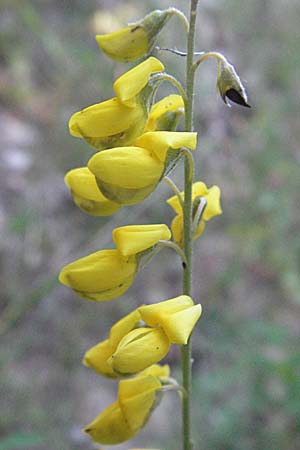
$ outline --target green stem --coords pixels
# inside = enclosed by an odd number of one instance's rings
[[[163,180],[164,180],[173,191],[176,195],[181,206],[182,210],[183,210],[184,205],[182,196],[180,191],[177,186],[168,176],[164,176]]]
[[[183,293],[187,295],[191,295],[192,285],[192,186],[193,178],[191,175],[189,158],[185,155],[185,161],[184,174],[185,178],[184,211],[184,228],[183,232],[184,240],[184,250],[187,262],[183,272]],[[193,61],[194,53],[195,31],[197,8],[198,0],[191,0],[190,7],[190,24],[187,45],[186,78],[185,122],[185,131],[193,131],[193,106],[194,80],[195,70]],[[182,384],[187,394],[182,400],[183,450],[192,450],[191,427],[191,343],[189,339],[189,342],[181,347]]]

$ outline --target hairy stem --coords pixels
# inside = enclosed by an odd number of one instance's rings
[[[184,250],[187,262],[183,272],[183,293],[187,295],[191,295],[192,287],[192,190],[193,176],[191,176],[191,170],[189,158],[185,155],[185,160],[184,175],[185,179],[184,202],[184,228],[183,232],[184,240]],[[195,31],[197,8],[198,0],[191,0],[190,5],[190,22],[187,46],[186,75],[186,89],[185,112],[185,131],[193,131],[193,106],[194,80],[195,70],[193,61],[194,53]],[[182,346],[181,351],[182,384],[187,394],[182,400],[182,418],[183,450],[191,450],[193,446],[191,436],[191,343],[190,340],[187,344]]]

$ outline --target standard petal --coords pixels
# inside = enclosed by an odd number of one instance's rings
[[[168,227],[164,224],[155,224],[153,225],[134,225],[117,228],[113,230],[113,239],[118,249],[124,256],[128,256],[136,254],[152,247],[157,244],[159,240],[169,240],[171,236],[171,233]]]
[[[182,147],[187,147],[193,150],[196,148],[197,142],[197,133],[189,132],[158,131],[153,131],[151,132],[146,132],[136,139],[135,145],[148,149],[150,151],[154,152],[156,156],[160,161],[165,162],[168,150],[172,149],[176,150]]]
[[[220,201],[221,192],[219,187],[215,185],[208,190],[208,194],[206,195],[207,205],[204,211],[203,215],[203,219],[206,221],[210,220],[213,217],[222,214],[222,211]]]
[[[160,72],[164,70],[164,66],[156,57],[150,57],[144,61],[119,77],[115,82],[113,87],[119,101],[123,104],[131,108],[135,107],[137,102],[136,97],[147,84],[152,73]]]
[[[134,310],[134,311],[127,315],[117,322],[112,326],[110,331],[109,338],[110,345],[114,352],[122,338],[137,326],[141,318],[140,314],[138,310]]]
[[[167,314],[162,317],[160,324],[164,331],[168,337],[171,343],[176,344],[187,344],[188,339],[194,327],[202,312],[202,308],[200,304],[198,304],[172,314]]]
[[[138,308],[142,318],[148,326],[156,326],[160,324],[163,317],[168,316],[177,312],[185,309],[193,305],[193,301],[192,298],[186,295],[182,295],[177,297],[157,303],[149,305],[144,305]]]

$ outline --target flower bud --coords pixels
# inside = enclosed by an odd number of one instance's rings
[[[107,301],[115,298],[121,295],[129,288],[133,281],[137,270],[137,265],[135,257],[124,258],[118,250],[102,250],[79,259],[65,266],[61,271],[59,277],[59,281],[63,284],[71,288],[80,296],[88,300],[103,301]]]
[[[247,102],[248,100],[246,91],[233,65],[228,62],[224,57],[218,59],[217,72],[217,86],[221,96],[223,100],[226,104],[230,106],[227,101],[226,97],[233,102],[246,107],[250,108],[250,106]]]
[[[80,168],[74,169],[68,172],[65,177],[65,182],[71,192],[75,204],[83,211],[94,216],[107,216],[113,214],[120,209],[120,205],[111,201],[104,196],[97,185],[95,177],[86,166]]]
[[[172,15],[172,10],[155,10],[146,16],[141,20],[115,32],[109,34],[96,36],[96,40],[100,48],[111,58],[118,61],[127,62],[133,61],[142,57],[151,52],[157,36],[168,20]]]
[[[168,353],[170,346],[169,339],[161,328],[138,328],[128,333],[120,342],[115,352],[108,362],[116,372],[124,374],[136,373],[161,360]]]
[[[113,239],[118,249],[123,256],[128,256],[137,254],[145,250],[149,249],[159,242],[159,240],[169,240],[171,237],[171,233],[168,227],[164,224],[156,224],[152,225],[133,225],[117,228],[113,230]]]

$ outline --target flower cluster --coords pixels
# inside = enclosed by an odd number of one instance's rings
[[[72,115],[68,125],[71,135],[82,139],[97,150],[84,167],[72,169],[65,175],[65,181],[77,206],[84,212],[94,216],[107,216],[115,213],[122,207],[139,203],[146,199],[180,159],[186,151],[195,150],[197,143],[197,133],[176,131],[181,117],[184,113],[184,100],[181,95],[171,94],[155,103],[155,94],[160,83],[164,78],[164,66],[157,58],[150,56],[118,78],[113,85],[115,97],[88,107]],[[82,363],[104,376],[117,379],[132,376],[119,381],[117,401],[108,407],[84,429],[94,441],[104,444],[117,444],[132,438],[144,425],[157,402],[158,393],[162,391],[165,384],[171,384],[169,377],[169,367],[156,365],[168,354],[171,344],[186,345],[202,310],[201,304],[195,304],[192,298],[186,295],[180,296],[148,305],[142,305],[112,326],[108,338],[88,350]],[[70,263],[63,267],[59,276],[60,282],[73,290],[82,298],[102,302],[114,299],[125,293],[133,283],[143,257],[153,256],[158,246],[170,244],[182,256],[183,226],[182,194],[178,193],[167,201],[177,214],[171,225],[173,235],[166,224],[129,225],[114,229],[111,235],[116,248],[99,250]],[[97,36],[97,42],[107,55],[122,61],[132,61],[149,53],[153,46],[158,33],[174,13],[174,7],[164,11],[155,11],[139,22],[119,31],[106,36]],[[219,188],[215,186],[209,189],[201,181],[193,186],[194,215],[194,238],[202,233],[206,221],[221,213]]]

